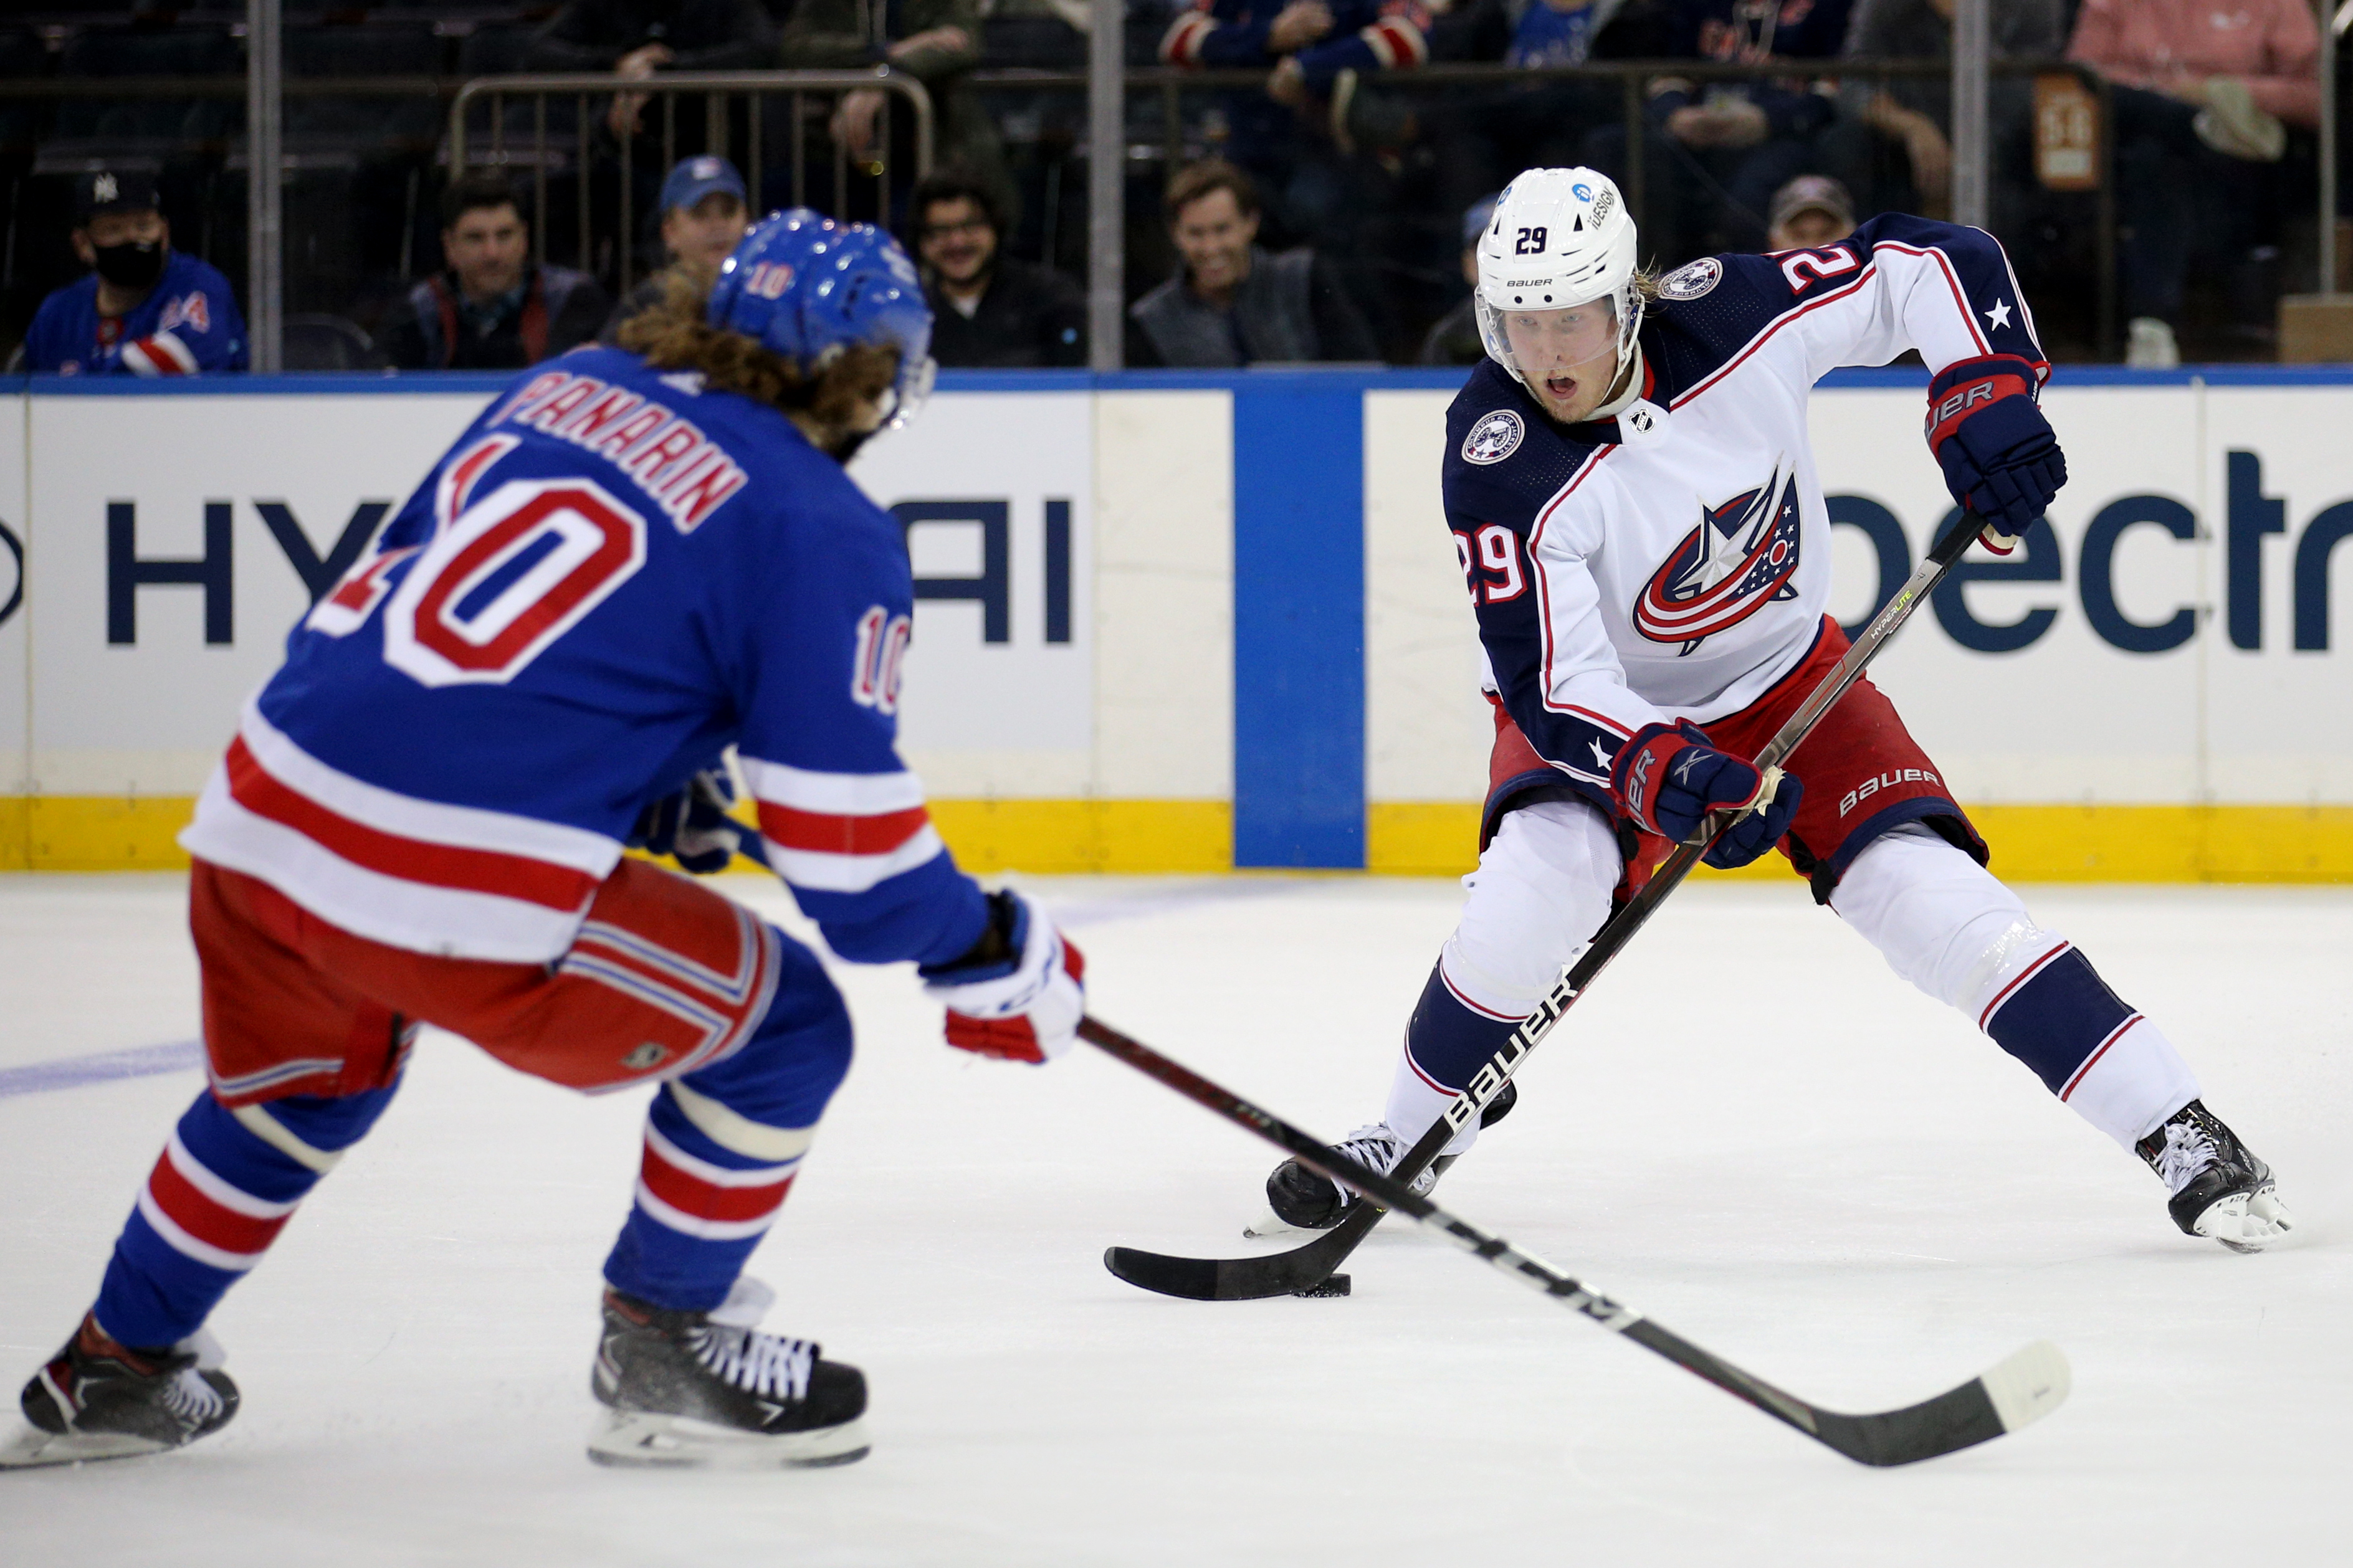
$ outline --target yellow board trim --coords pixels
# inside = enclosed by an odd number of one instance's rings
[[[2182,882],[2322,883],[2353,881],[2353,805],[2004,805],[1968,806],[1967,810],[1993,851],[1991,869],[2007,879],[2026,882]],[[1367,808],[1367,869],[1380,874],[1460,875],[1473,868],[1480,807],[1460,803],[1375,803]],[[1701,868],[1700,877],[1774,879],[1791,875],[1779,857],[1769,857],[1735,873]]]
[[[2018,881],[2320,883],[2353,881],[2353,805],[1978,805],[1969,813],[1994,849],[1994,871]],[[979,873],[1216,873],[1231,869],[1232,808],[1221,800],[964,800],[931,802],[933,819],[964,867]],[[191,797],[0,797],[0,871],[183,870],[189,862],[174,840],[194,808]],[[1479,806],[1465,803],[1375,803],[1367,811],[1367,870],[1392,875],[1461,875],[1473,866]],[[1776,880],[1789,874],[1777,857],[1736,873],[1702,872],[1703,876]]]

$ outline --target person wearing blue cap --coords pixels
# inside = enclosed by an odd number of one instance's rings
[[[659,196],[659,230],[667,267],[646,277],[617,305],[599,333],[599,342],[616,343],[621,325],[662,300],[670,274],[683,276],[705,291],[717,280],[721,266],[743,237],[747,228],[747,190],[739,170],[725,157],[705,154],[681,159],[667,174]]]
[[[185,1447],[229,1423],[241,1397],[204,1324],[398,1091],[419,1025],[435,1024],[525,1073],[581,1092],[651,1089],[632,1200],[604,1268],[589,1457],[607,1465],[771,1468],[839,1465],[867,1453],[865,1377],[815,1342],[759,1327],[772,1294],[742,1270],[779,1212],[852,1054],[851,1016],[815,952],[734,901],[626,847],[714,872],[744,848],[772,868],[841,961],[914,964],[954,1048],[1039,1065],[1070,1051],[1083,1011],[1082,961],[1043,910],[1012,890],[986,891],[955,865],[895,743],[915,594],[902,528],[843,471],[860,442],[915,413],[931,384],[931,319],[913,262],[886,233],[800,209],[771,215],[741,240],[706,297],[680,280],[610,348],[586,347],[512,380],[430,470],[364,559],[291,631],[285,664],[255,697],[186,833],[209,1082],[180,1119],[118,1239],[89,1313],[20,1394],[26,1423],[0,1437],[0,1469],[124,1458]],[[522,1321],[482,1321],[478,1337],[512,1363],[500,1377],[448,1379],[453,1421],[512,1399],[538,1360]],[[753,797],[757,826],[724,814],[731,753]]]

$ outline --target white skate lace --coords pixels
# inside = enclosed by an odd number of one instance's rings
[[[2166,1126],[2166,1144],[2154,1160],[2155,1169],[2173,1194],[2179,1195],[2193,1179],[2218,1161],[2221,1155],[2210,1134],[2191,1122],[2171,1122]]]
[[[1335,1148],[1337,1152],[1384,1175],[1391,1173],[1409,1151],[1409,1145],[1395,1131],[1383,1122],[1357,1128]],[[1424,1170],[1410,1185],[1416,1194],[1426,1194],[1435,1183],[1435,1171]],[[1343,1208],[1355,1202],[1357,1194],[1345,1186],[1340,1187]]]
[[[702,1364],[718,1377],[754,1395],[796,1401],[806,1398],[808,1382],[818,1347],[810,1342],[707,1323],[691,1330],[689,1344]]]
[[[199,1426],[216,1416],[224,1407],[225,1402],[218,1391],[193,1368],[186,1368],[166,1381],[161,1392],[161,1402],[175,1417],[192,1426]]]

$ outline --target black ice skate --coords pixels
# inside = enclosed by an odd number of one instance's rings
[[[1269,1176],[1266,1192],[1272,1216],[1246,1229],[1245,1236],[1259,1237],[1280,1234],[1285,1229],[1324,1230],[1339,1223],[1357,1196],[1293,1159],[1283,1162]],[[1410,1150],[1410,1142],[1383,1123],[1357,1129],[1335,1148],[1343,1154],[1382,1173],[1390,1173]],[[1502,1090],[1481,1112],[1480,1125],[1483,1129],[1504,1119],[1516,1102],[1516,1085],[1507,1079]],[[1415,1178],[1409,1189],[1417,1194],[1426,1194],[1456,1157],[1442,1155]]]
[[[860,1418],[867,1404],[864,1379],[858,1368],[822,1360],[815,1342],[760,1332],[754,1327],[773,1297],[765,1286],[745,1279],[720,1309],[706,1313],[664,1310],[609,1289],[604,1299],[604,1325],[592,1381],[594,1395],[608,1408],[591,1433],[589,1457],[600,1464],[637,1466],[811,1467],[848,1463],[865,1457],[870,1446]]]
[[[26,1385],[19,1401],[30,1427],[0,1445],[0,1468],[30,1468],[138,1456],[184,1447],[226,1426],[237,1411],[240,1397],[235,1383],[219,1367],[219,1346],[203,1332],[174,1348],[139,1351],[118,1343],[88,1314],[73,1337]]]
[[[2172,1194],[2168,1206],[2174,1222],[2187,1235],[2212,1238],[2235,1252],[2256,1252],[2284,1239],[2294,1227],[2293,1218],[2277,1197],[2271,1170],[2195,1099],[2137,1145],[2137,1152],[2168,1185]]]

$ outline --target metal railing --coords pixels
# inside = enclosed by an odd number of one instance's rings
[[[914,173],[929,169],[935,117],[931,97],[914,79],[881,72],[670,73],[624,84],[608,73],[457,79],[412,76],[293,78],[277,83],[280,100],[430,99],[448,102],[446,156],[453,168],[491,162],[529,170],[534,195],[543,202],[552,173],[561,168],[584,188],[596,157],[613,158],[613,142],[595,140],[591,108],[607,104],[617,92],[641,93],[660,103],[665,144],[676,137],[680,100],[704,97],[706,142],[713,135],[709,97],[795,95],[793,163],[800,177],[812,144],[801,96],[876,88],[908,101],[915,127]],[[1668,76],[1697,81],[1944,79],[1950,68],[1937,60],[1832,58],[1732,67],[1683,59],[1598,62],[1574,68],[1520,68],[1498,65],[1435,65],[1379,77],[1378,91],[1418,95],[1464,88],[1581,80],[1615,85],[1626,127],[1624,187],[1638,219],[1648,214],[1647,83]],[[1188,71],[1155,68],[1121,72],[1108,119],[1097,107],[1077,156],[1114,126],[1128,156],[1089,175],[1113,192],[1137,157],[1157,156],[1171,170],[1202,149],[1188,130],[1187,107],[1214,94],[1263,91],[1264,70]],[[1994,79],[2073,72],[2099,100],[2101,174],[2093,203],[2095,342],[2103,356],[2114,354],[2118,340],[2113,113],[2109,88],[2099,75],[2062,60],[1991,60],[1987,68]],[[253,89],[244,75],[185,78],[31,79],[0,81],[0,101],[177,99],[251,101]],[[980,71],[962,79],[979,94],[1085,94],[1092,82],[1087,72]],[[1094,268],[1094,312],[1117,321],[1101,280],[1116,279],[1123,230],[1101,199],[1091,203],[1090,251],[1112,265]],[[2334,290],[2336,148],[2322,136],[2317,289]],[[572,98],[571,145],[559,159],[547,153],[538,125],[550,98]],[[1139,100],[1158,101],[1156,147],[1128,112]],[[591,204],[582,201],[577,214],[584,260],[591,252]],[[837,156],[833,205],[839,207],[852,168]],[[745,150],[756,183],[765,138],[754,137]],[[2323,79],[2324,117],[2336,109],[2333,75]],[[206,144],[233,166],[239,161],[227,141]],[[627,234],[616,247],[623,268],[635,265]],[[635,180],[635,158],[617,158],[617,176]],[[528,125],[515,126],[509,110],[530,102]],[[548,225],[538,223],[533,237],[544,259]],[[2323,58],[2335,54],[2336,28],[2326,28]],[[492,110],[487,122],[469,124],[479,105]],[[807,199],[806,179],[796,179],[794,200]]]
[[[458,88],[448,110],[448,157],[453,178],[476,163],[498,168],[519,163],[532,170],[535,215],[546,213],[551,153],[548,110],[551,99],[572,98],[574,148],[567,150],[576,189],[579,256],[592,255],[592,168],[597,162],[592,104],[607,105],[623,234],[617,249],[619,289],[631,287],[632,248],[627,235],[634,224],[637,129],[645,100],[659,100],[662,169],[677,162],[680,100],[702,100],[702,152],[728,155],[734,101],[743,99],[746,124],[744,177],[754,204],[762,200],[766,147],[763,99],[786,96],[791,205],[807,205],[808,99],[873,89],[905,100],[913,121],[913,174],[920,180],[934,159],[934,110],[930,93],[919,79],[880,66],[871,70],[818,71],[674,72],[622,84],[610,73],[523,74],[473,79]],[[891,115],[880,115],[876,144],[858,173],[873,181],[884,214],[893,174]],[[839,139],[831,137],[832,213],[848,210],[853,161]],[[512,101],[529,104],[532,141],[520,155],[508,142],[508,107]],[[467,119],[476,106],[487,107],[489,122],[483,157],[474,158]],[[548,224],[533,223],[535,258],[544,262]],[[625,113],[617,99],[640,100]]]

